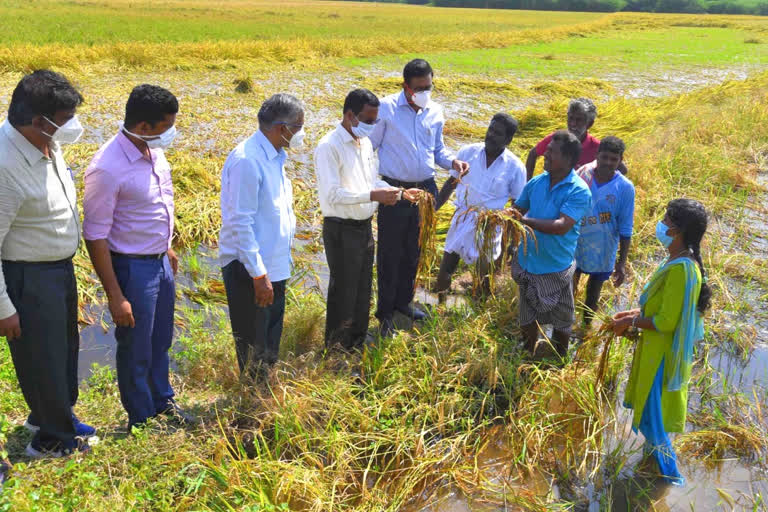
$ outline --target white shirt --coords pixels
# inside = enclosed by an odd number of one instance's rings
[[[469,162],[470,170],[462,179],[456,190],[456,212],[452,219],[450,228],[446,236],[445,251],[458,254],[466,263],[474,263],[479,256],[476,232],[477,216],[475,212],[465,213],[470,206],[479,209],[498,210],[503,208],[509,199],[515,200],[519,197],[526,182],[526,169],[521,160],[506,149],[494,161],[490,167],[486,167],[486,156],[484,142],[465,146],[458,152],[457,159]],[[493,254],[488,255],[488,259],[496,259],[501,253],[501,232],[499,228],[496,234],[493,246]],[[459,172],[452,170],[451,175],[456,178]]]
[[[287,155],[283,149],[276,150],[260,130],[241,143],[229,154],[222,170],[221,205],[222,215],[222,226],[219,239],[220,264],[224,266],[237,259],[245,266],[251,277],[259,277],[266,274],[270,281],[281,281],[290,277],[292,265],[291,249],[296,223],[293,207],[292,183],[285,174],[284,165]]]
[[[371,142],[367,137],[355,139],[340,123],[336,128],[325,135],[319,142],[314,154],[314,160],[321,211],[324,217],[336,217],[346,219],[364,220],[371,218],[379,203],[370,200],[370,191],[377,188],[392,188],[389,184],[377,178],[378,171]]]
[[[456,199],[454,203],[457,209],[465,209],[470,206],[488,209],[502,209],[509,199],[515,200],[519,197],[526,182],[526,169],[522,161],[506,148],[490,167],[486,167],[486,156],[484,142],[462,146],[456,158],[465,161],[469,164],[470,170],[456,187]],[[458,177],[458,172],[452,169],[449,173],[454,177]]]
[[[3,260],[37,262],[57,261],[73,256],[78,248],[80,236],[79,217],[76,201],[76,191],[72,176],[63,158],[59,145],[54,142],[50,144],[51,158],[47,158],[6,120],[0,127],[0,256]],[[0,267],[0,318],[4,319],[14,314],[16,310],[8,296],[4,277]]]

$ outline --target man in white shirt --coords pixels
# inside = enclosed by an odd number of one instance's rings
[[[365,341],[369,323],[374,247],[371,219],[379,204],[394,205],[400,196],[400,190],[379,179],[372,146],[368,137],[378,122],[379,99],[367,89],[357,89],[350,92],[345,99],[342,122],[321,139],[315,151],[314,158],[321,209],[323,216],[323,240],[330,273],[326,319],[325,340],[327,347],[337,343],[347,350],[360,347]],[[416,191],[406,191],[406,197],[411,197]]]
[[[84,131],[74,112],[84,99],[63,75],[42,69],[25,76],[13,92],[6,120],[0,128],[0,255],[3,261],[0,276],[0,336],[6,337],[20,386],[31,413],[25,426],[36,433],[25,452],[32,457],[59,457],[88,449],[81,439],[95,434],[93,428],[78,421],[72,410],[78,396],[77,372],[79,345],[77,288],[72,259],[79,246],[80,230],[75,187],[71,172],[63,159],[60,144],[75,143]]]
[[[293,209],[292,185],[285,172],[286,148],[299,148],[303,143],[304,110],[300,101],[290,94],[276,94],[263,103],[258,114],[259,128],[256,133],[238,145],[229,155],[223,167],[221,194],[222,226],[219,240],[220,258],[239,367],[242,375],[252,378],[262,377],[269,366],[277,361],[284,319],[286,282],[291,274],[292,265],[291,250],[296,221]]]
[[[476,234],[477,228],[477,212],[484,210],[502,210],[509,200],[517,200],[526,182],[526,169],[522,161],[507,148],[517,130],[518,122],[511,116],[505,113],[499,113],[493,116],[486,133],[485,142],[464,146],[457,155],[457,159],[468,162],[470,167],[469,172],[461,177],[456,170],[450,171],[451,176],[444,184],[438,196],[436,207],[442,206],[450,197],[452,192],[456,189],[456,210],[446,237],[445,249],[437,280],[438,297],[443,301],[451,283],[451,278],[461,258],[468,264],[478,264],[478,272],[485,276],[482,292],[486,294],[490,292],[488,274],[490,263],[501,255],[501,232],[499,228],[494,240],[492,254],[479,254]]]

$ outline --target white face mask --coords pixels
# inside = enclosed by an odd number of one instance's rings
[[[375,128],[375,124],[370,124],[364,123],[358,119],[358,126],[352,126],[351,130],[354,135],[359,138],[369,137],[372,132],[373,132]]]
[[[73,144],[82,136],[84,129],[76,115],[61,126],[58,125],[45,116],[41,116],[48,121],[52,125],[58,129],[51,135],[43,131],[41,132],[50,138],[54,141],[60,144]]]
[[[288,142],[290,149],[297,149],[302,147],[304,142],[305,134],[303,126],[299,131],[293,134],[290,140],[282,136],[284,140]]]
[[[146,143],[147,147],[151,149],[167,149],[173,142],[177,134],[177,130],[175,124],[167,130],[159,135],[147,136],[140,135],[130,132],[122,125],[122,130],[126,133],[142,140]]]
[[[423,91],[415,92],[412,97],[412,102],[417,106],[424,109],[430,101],[431,91]]]

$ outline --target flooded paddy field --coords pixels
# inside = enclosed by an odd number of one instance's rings
[[[56,67],[77,83],[86,99],[80,114],[87,131],[81,142],[67,149],[66,157],[81,186],[83,173],[97,147],[117,131],[126,97],[134,85],[147,82],[167,87],[179,97],[178,138],[167,155],[173,169],[177,209],[175,244],[181,256],[172,377],[180,402],[204,418],[200,428],[176,430],[160,422],[141,436],[128,436],[115,378],[113,329],[101,288],[82,249],[76,258],[81,299],[80,417],[99,427],[103,442],[81,461],[33,462],[24,457],[26,411],[5,344],[0,349],[0,432],[15,468],[0,500],[0,510],[264,510],[433,512],[531,510],[766,510],[768,454],[768,241],[765,170],[768,151],[768,22],[746,17],[718,17],[526,13],[517,24],[480,43],[482,27],[473,10],[462,36],[444,42],[439,34],[424,35],[423,44],[381,46],[398,35],[379,27],[358,47],[351,36],[337,52],[318,58],[318,42],[276,48],[283,35],[273,34],[270,59],[247,53],[224,58],[221,45],[205,46],[211,58],[199,59],[179,43],[163,42],[167,58],[113,60],[114,43],[103,39],[104,54],[76,46],[84,59],[78,66],[65,59]],[[562,370],[528,360],[521,350],[516,317],[516,292],[505,268],[499,270],[495,297],[481,304],[471,297],[469,268],[455,279],[448,306],[437,306],[428,286],[418,289],[417,299],[433,318],[361,354],[326,353],[322,340],[327,275],[311,152],[319,138],[338,121],[345,92],[362,85],[382,96],[398,91],[401,66],[412,56],[426,56],[436,70],[436,98],[446,109],[446,144],[453,149],[482,139],[488,120],[497,111],[509,112],[521,121],[511,148],[522,159],[538,139],[564,124],[568,99],[591,96],[599,107],[595,135],[618,135],[628,142],[627,165],[638,192],[629,284],[603,292],[607,312],[631,307],[662,253],[652,233],[665,202],[680,195],[704,201],[712,216],[703,256],[715,291],[714,306],[706,318],[707,338],[696,350],[687,430],[675,439],[686,487],[663,486],[640,464],[642,437],[631,431],[631,416],[621,406],[633,345],[628,341],[614,342],[602,391],[594,387],[601,340],[588,340],[574,349]],[[293,182],[298,225],[281,358],[265,385],[254,387],[239,382],[217,255],[219,176],[226,153],[255,130],[259,103],[274,92],[291,92],[306,102],[306,149],[289,155],[287,170]],[[13,87],[27,66],[10,40],[0,59],[0,110],[5,110]],[[310,4],[324,24],[345,23],[345,12],[335,3],[297,1],[294,10]],[[442,245],[452,211],[440,210],[437,245]],[[137,40],[122,51],[129,56],[139,48],[159,42]],[[381,15],[398,16],[404,6],[387,6]],[[235,92],[245,78],[253,84],[249,92]],[[537,28],[553,15],[551,32]]]

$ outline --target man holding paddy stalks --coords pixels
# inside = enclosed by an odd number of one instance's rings
[[[565,130],[561,130],[554,133],[545,153],[544,172],[527,183],[514,206],[522,214],[521,222],[534,230],[535,240],[528,234],[519,244],[517,257],[512,257],[512,274],[519,287],[519,318],[528,351],[533,355],[541,326],[552,324],[554,347],[563,359],[567,354],[569,338],[574,316],[573,278],[575,267],[574,258],[579,232],[579,222],[589,211],[591,203],[591,194],[586,184],[573,169],[579,159],[582,144],[575,135]]]
[[[470,165],[458,159],[444,146],[443,135],[444,117],[442,107],[430,99],[433,86],[433,69],[424,59],[414,59],[404,66],[402,91],[384,98],[379,109],[380,121],[369,138],[379,157],[379,173],[384,181],[392,186],[407,189],[418,188],[434,197],[438,194],[435,179],[435,164],[456,171],[460,177],[468,171]],[[419,211],[409,200],[405,199],[393,205],[378,205],[378,245],[377,260],[378,282],[378,306],[376,315],[380,322],[381,336],[388,336],[394,333],[393,314],[397,311],[415,320],[425,319],[426,314],[411,305],[420,255],[419,240]]]
[[[585,165],[595,160],[598,151],[600,140],[591,135],[588,131],[593,125],[597,116],[597,109],[593,101],[587,98],[578,98],[570,101],[567,112],[567,129],[579,139],[582,145],[581,154],[577,163],[577,167]],[[550,134],[543,139],[530,151],[526,162],[527,174],[527,180],[531,179],[535,170],[537,158],[543,156],[554,135]],[[627,170],[622,161],[618,169],[625,175]]]
[[[483,210],[502,210],[509,199],[514,202],[520,195],[526,182],[526,170],[521,160],[507,149],[518,128],[518,121],[506,113],[497,113],[492,119],[487,130],[484,143],[470,144],[460,149],[457,159],[468,162],[471,170],[459,180],[459,173],[452,169],[438,196],[436,209],[440,208],[456,189],[456,210],[446,237],[445,248],[438,276],[436,289],[441,302],[445,300],[445,295],[451,284],[451,277],[458,265],[460,259],[469,264],[477,264],[479,273],[483,276],[483,293],[487,294],[491,291],[488,275],[492,261],[498,258],[502,251],[501,229],[499,228],[492,244],[492,254],[480,254],[476,237],[478,213]]]
[[[286,284],[292,270],[291,250],[296,223],[293,207],[292,183],[285,173],[286,148],[301,148],[304,138],[304,107],[297,98],[289,94],[275,94],[262,104],[258,114],[259,129],[249,138],[239,144],[227,157],[222,172],[221,198],[222,226],[219,241],[219,254],[238,362],[242,379],[259,379],[265,377],[269,367],[277,361],[285,311]]]
[[[63,158],[61,145],[76,143],[84,131],[75,112],[84,99],[63,75],[47,70],[39,70],[23,77],[11,95],[7,119],[0,127],[0,248],[2,267],[0,274],[0,336],[6,337],[19,385],[31,413],[24,426],[36,433],[26,448],[29,457],[61,457],[88,450],[87,438],[95,434],[94,428],[79,421],[72,410],[78,398],[78,365],[79,347],[77,283],[72,260],[79,246],[80,226],[73,175]]]
[[[174,197],[170,166],[164,154],[176,136],[177,99],[171,92],[159,86],[144,84],[133,88],[126,103],[124,121],[118,132],[98,150],[85,173],[84,214],[84,236],[91,260],[107,295],[109,310],[116,325],[115,336],[117,343],[116,364],[121,401],[128,414],[128,427],[142,426],[148,419],[162,415],[168,416],[180,423],[191,422],[195,419],[179,408],[174,399],[175,394],[169,379],[169,352],[173,340],[175,299],[175,275],[178,270],[178,259],[172,248],[174,225]]]
[[[592,194],[592,212],[581,219],[580,232],[576,252],[576,271],[574,277],[574,290],[578,289],[579,280],[584,273],[588,275],[584,315],[584,326],[589,327],[597,307],[603,283],[613,276],[614,286],[619,286],[624,282],[626,274],[626,262],[632,237],[635,194],[634,185],[617,170],[623,158],[625,143],[615,136],[604,137],[600,143],[596,160],[578,169],[577,173],[588,185]]]
[[[346,349],[360,348],[365,341],[369,324],[374,248],[372,217],[378,205],[392,206],[401,198],[401,190],[379,179],[372,146],[369,137],[378,122],[379,99],[368,89],[355,89],[347,95],[344,103],[342,122],[320,140],[314,154],[314,159],[320,205],[323,216],[323,242],[330,272],[325,331],[326,347],[337,343]],[[415,199],[420,190],[415,189],[405,192],[406,198]]]
[[[702,316],[710,304],[711,292],[706,282],[700,245],[707,228],[707,212],[701,203],[688,199],[675,199],[667,205],[665,217],[656,225],[656,237],[666,250],[666,257],[644,287],[639,300],[641,308],[617,313],[613,318],[612,327],[616,335],[623,335],[631,329],[640,331],[625,394],[624,405],[634,410],[633,427],[636,433],[638,428],[645,438],[644,454],[656,461],[660,475],[669,483],[683,485],[685,481],[677,469],[675,453],[668,432],[684,432],[686,421],[688,389],[692,366],[694,344],[702,340],[704,334]]]

